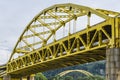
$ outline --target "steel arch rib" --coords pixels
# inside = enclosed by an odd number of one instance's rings
[[[101,11],[101,12],[97,10],[87,7],[74,4],[69,3],[67,4],[60,4],[54,5],[50,7],[45,9],[42,11],[32,19],[30,23],[28,24],[23,32],[18,40],[18,41],[15,46],[9,60],[10,61],[12,57],[15,53],[17,47],[19,43],[22,39],[23,36],[27,30],[29,30],[30,27],[33,22],[38,19],[41,15],[46,14],[47,14],[47,11],[49,14],[49,10],[52,10],[56,8],[65,7],[70,7],[84,10],[86,11],[86,13],[82,15],[87,15],[87,12],[90,12],[99,16],[105,19],[108,19],[110,17],[108,15],[104,14],[105,13]],[[66,21],[62,21],[66,23],[63,24],[65,24],[71,20],[73,19],[75,18],[73,16],[72,19],[70,19],[68,16],[68,19]],[[63,25],[60,24],[59,26],[61,27]],[[51,34],[52,36],[52,31]],[[77,17],[79,17],[78,15]]]
[[[69,73],[74,72],[79,72],[87,76],[94,77],[92,73],[91,75],[91,73],[84,70],[68,70],[64,71],[58,74],[60,77],[64,76]]]

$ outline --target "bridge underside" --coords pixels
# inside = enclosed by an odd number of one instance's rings
[[[87,52],[87,53],[78,54],[67,56],[65,56],[61,58],[57,58],[53,60],[48,60],[50,61],[43,62],[39,64],[37,64],[33,66],[27,67],[23,70],[19,69],[21,70],[16,71],[11,74],[13,76],[11,77],[23,76],[32,74],[40,72],[42,72],[55,69],[65,67],[76,65],[81,64],[92,62],[101,60],[105,60],[105,51],[106,53],[105,48],[102,48],[97,50]]]
[[[53,44],[50,44],[33,52],[22,57],[16,59],[11,62],[8,63],[8,74],[13,75],[12,77],[23,76],[28,75],[34,73],[41,72],[53,69],[79,64],[87,63],[101,60],[105,60],[106,47],[109,47],[110,45],[113,41],[113,38],[112,40],[114,34],[113,34],[111,29],[114,29],[113,25],[109,23],[109,24],[107,23],[114,20],[113,19],[109,20],[99,24],[92,27],[88,30],[88,29],[83,30],[75,34],[73,34],[69,37],[66,37],[58,41]],[[89,38],[89,43],[88,45],[87,39]],[[89,37],[88,37],[87,35],[89,35]],[[98,26],[101,25],[103,26]]]
[[[109,45],[110,41],[112,41],[112,30],[111,32],[112,25],[107,23],[110,21],[113,21],[111,20],[107,20],[109,21],[105,21],[101,23],[99,23],[103,26],[96,25],[91,27],[89,30],[87,29],[81,31],[71,35],[71,36],[63,38],[63,39],[57,41],[53,44],[50,44],[44,47],[39,49],[36,51],[26,55],[27,56],[25,56],[18,58],[11,63],[10,64],[10,65],[8,64],[9,67],[11,67],[8,71],[11,73],[9,74],[14,76],[12,77],[28,75],[34,73],[41,72],[53,69],[70,66],[80,64],[92,62],[101,60],[105,60],[106,47]],[[89,45],[87,42],[88,36],[86,35],[89,35]],[[12,72],[11,70],[12,68]],[[10,66],[11,65],[13,66]]]

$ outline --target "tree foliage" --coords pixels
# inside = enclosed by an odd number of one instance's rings
[[[104,79],[105,75],[105,61],[99,61],[100,62],[85,63],[87,64],[73,66],[59,69],[48,71],[43,73],[44,75],[45,73],[45,75],[48,79],[49,80],[70,80],[68,79],[73,80],[106,80]],[[55,75],[59,74],[59,73],[64,71],[67,70],[75,70],[73,69],[85,70],[93,74],[94,75],[99,75],[101,76],[96,76],[93,78],[88,77],[82,74],[75,72],[70,73],[64,76],[65,77],[55,76]],[[45,78],[44,80],[46,80]],[[104,77],[101,77],[102,76]],[[65,78],[66,77],[68,78]]]
[[[37,73],[35,76],[35,80],[49,80],[41,73]]]
[[[66,70],[75,70],[73,69],[85,70],[95,75],[98,75],[105,76],[105,61],[100,61],[98,62],[94,62],[81,65],[72,66],[64,68],[53,70],[45,72],[44,73],[47,78],[49,78],[53,77],[61,72],[65,71]],[[71,75],[69,76],[73,76],[73,78],[75,78],[79,76],[83,76],[83,74],[78,73],[74,72],[69,74]]]

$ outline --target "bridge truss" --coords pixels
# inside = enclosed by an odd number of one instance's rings
[[[119,15],[120,13],[106,10],[98,9],[94,9],[87,7],[69,3],[70,4],[58,4],[45,9],[38,14],[33,19],[27,26],[18,40],[18,41],[13,51],[9,61],[7,64],[7,74],[13,75],[13,77],[19,76],[23,76],[38,72],[41,72],[53,69],[80,64],[96,61],[103,60],[105,59],[106,47],[119,47],[120,45],[120,22]],[[83,27],[79,25],[81,24],[85,24],[85,28],[83,30],[79,30]],[[97,22],[97,21],[99,17],[100,22]]]

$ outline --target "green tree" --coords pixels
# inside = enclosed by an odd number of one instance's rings
[[[73,80],[73,77],[71,76],[66,76],[65,75],[64,80]]]
[[[35,76],[35,80],[49,80],[41,73],[37,73]]]
[[[96,78],[93,80],[105,80],[105,77],[97,75],[93,78]]]
[[[90,77],[86,76],[82,77],[78,77],[77,80],[94,80]]]
[[[104,80],[106,79],[102,76],[97,75],[93,77],[83,76],[85,77],[78,77],[77,80]]]

